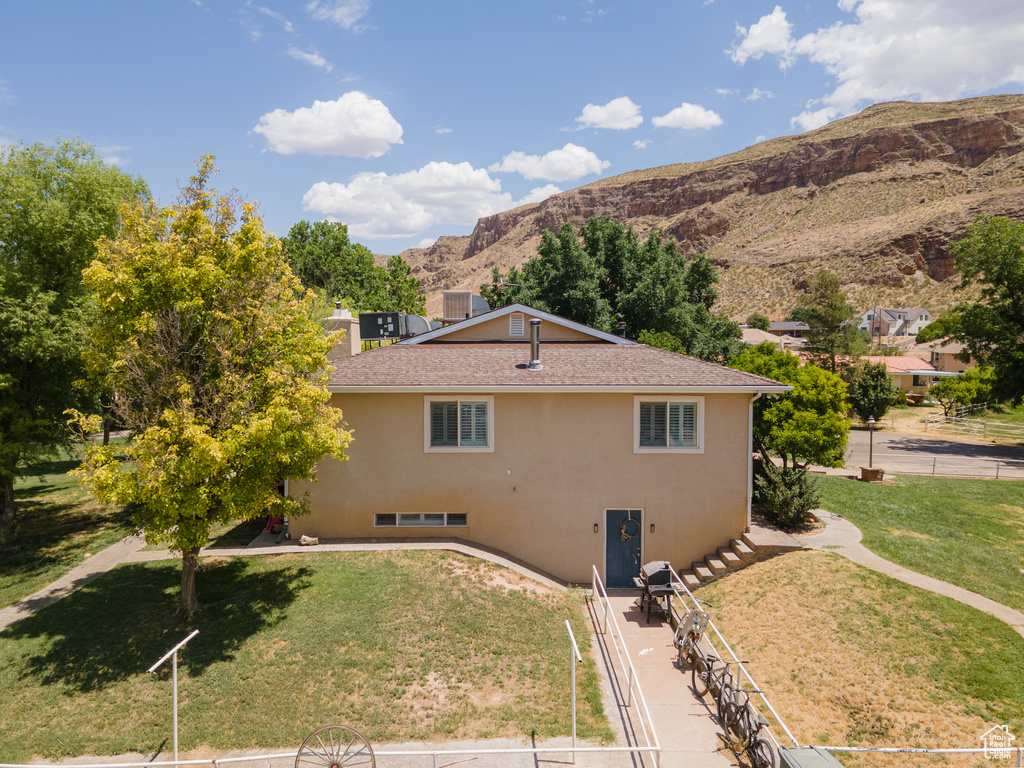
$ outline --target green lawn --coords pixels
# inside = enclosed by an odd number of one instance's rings
[[[19,534],[17,550],[0,553],[0,607],[7,606],[47,585],[82,563],[87,557],[118,541],[130,532],[130,521],[121,508],[97,505],[73,476],[66,474],[79,463],[75,454],[63,453],[59,458],[34,468],[37,474],[15,482],[15,500],[19,510],[16,518]]]
[[[850,519],[862,532],[864,545],[879,555],[905,567],[957,585],[1024,612],[1024,482],[938,478],[898,475],[887,485],[863,483],[835,477],[818,477],[817,481],[822,492],[821,507]]]
[[[198,576],[198,594],[203,607],[196,621],[185,623],[175,613],[180,569],[174,560],[123,565],[52,606],[0,633],[0,761],[15,762],[83,754],[114,755],[132,751],[148,754],[170,747],[170,666],[153,676],[144,671],[193,628],[201,631],[179,657],[181,749],[293,749],[317,726],[342,722],[363,731],[372,743],[509,736],[542,738],[571,732],[568,647],[564,619],[569,619],[582,646],[589,645],[580,592],[538,594],[502,585],[527,581],[498,566],[452,553],[414,551],[406,552],[324,553],[205,560]],[[579,733],[585,737],[612,738],[602,707],[597,672],[584,646],[586,664],[579,677]]]
[[[1007,405],[999,405],[989,409],[982,414],[977,414],[976,417],[1011,425],[1020,426],[1024,426],[1024,405],[1014,407]]]

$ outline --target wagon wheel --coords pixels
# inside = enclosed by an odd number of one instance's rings
[[[372,749],[366,738],[354,729],[340,725],[330,725],[319,728],[311,733],[304,741],[298,751],[295,762],[295,768],[375,768],[375,757]]]

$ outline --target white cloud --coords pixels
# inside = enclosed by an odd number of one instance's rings
[[[683,102],[682,104],[665,115],[652,118],[652,124],[656,127],[663,127],[687,129],[701,128],[706,129],[721,125],[723,121],[720,115],[699,105]]]
[[[549,197],[562,191],[557,185],[552,184],[548,184],[541,187],[531,189],[529,193],[515,203],[514,207],[531,203],[541,202]]]
[[[581,115],[574,119],[581,129],[592,127],[619,130],[632,129],[643,123],[643,118],[640,113],[640,106],[632,102],[629,98],[624,96],[615,99],[602,106],[589,103],[584,107]]]
[[[738,95],[739,91],[735,89],[716,88],[716,93],[721,96],[731,96]]]
[[[332,2],[322,2],[318,0],[312,0],[305,6],[307,10],[316,21],[329,21],[347,30],[360,31],[363,27],[357,23],[369,12],[369,0],[336,0]]]
[[[500,163],[491,164],[488,169],[493,172],[511,172],[518,173],[528,179],[540,179],[559,182],[573,180],[592,173],[599,173],[610,166],[610,162],[601,160],[595,153],[572,143],[567,143],[563,148],[550,151],[542,156],[530,155],[517,151],[512,152],[505,156]]]
[[[428,248],[436,242],[436,238],[432,238],[428,237],[421,240],[416,247],[421,248]]]
[[[1024,62],[1019,55],[1024,34],[1024,18],[1017,3],[1004,0],[979,0],[969,3],[957,0],[839,0],[840,9],[854,16],[849,22],[840,22],[795,39],[780,7],[745,31],[740,26],[744,39],[729,53],[738,64],[767,53],[779,56],[783,68],[801,56],[820,65],[837,81],[833,91],[809,102],[792,123],[807,130],[853,112],[870,103],[899,99],[934,101],[956,99],[1024,82]]]
[[[294,33],[294,28],[291,22],[279,13],[274,11],[270,8],[261,6],[258,10],[261,13],[277,21],[281,24],[284,31],[290,33]]]
[[[645,149],[653,142],[649,139],[643,139],[641,140],[637,140],[633,142],[633,146],[638,149]]]
[[[764,90],[754,87],[749,95],[743,98],[747,101],[754,101],[764,99],[769,99],[774,98],[773,92],[769,90]]]
[[[14,96],[8,82],[5,80],[0,79],[0,104],[11,103],[14,101]]]
[[[366,158],[383,156],[393,144],[401,144],[403,129],[383,103],[354,90],[334,101],[315,101],[312,106],[289,112],[279,109],[263,115],[253,130],[266,136],[269,150],[283,154],[306,153],[321,155],[342,155]]]
[[[773,12],[763,17],[748,29],[736,24],[736,32],[742,39],[733,48],[726,51],[736,63],[744,64],[750,58],[758,60],[766,53],[780,56],[780,65],[784,68],[792,64],[793,54],[792,24],[788,21],[785,13],[780,6],[775,6]]]
[[[474,168],[468,163],[432,162],[420,169],[400,174],[360,173],[348,184],[320,182],[313,185],[303,197],[303,210],[318,212],[345,221],[353,236],[380,238],[410,237],[424,232],[436,224],[471,226],[481,217],[503,211],[532,201],[536,195],[547,196],[547,188],[539,188],[520,201],[514,200],[510,194],[501,192],[501,182],[490,177],[487,170]]]
[[[294,46],[290,46],[287,50],[287,54],[292,58],[303,62],[329,73],[333,70],[333,65],[317,52],[315,48],[309,51],[304,51]]]
[[[132,148],[128,146],[105,146],[103,147],[97,147],[97,151],[106,163],[119,166],[122,166],[129,162],[131,158],[125,155]]]
[[[434,128],[434,132],[439,135],[443,135],[451,133],[453,129],[446,127],[442,126],[438,126]]]

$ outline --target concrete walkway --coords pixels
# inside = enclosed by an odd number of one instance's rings
[[[674,631],[668,623],[652,615],[650,624],[646,624],[646,615],[634,606],[635,592],[623,590],[610,601],[629,658],[632,662],[661,747],[661,767],[666,768],[721,768],[738,765],[733,753],[723,746],[722,732],[708,700],[697,697],[692,688],[690,670],[676,667],[677,652],[673,645]],[[640,723],[641,705],[635,701],[627,708],[627,681],[617,665],[617,659],[607,634],[596,634],[597,646],[613,687],[616,709],[609,717],[617,715],[628,742],[635,745],[646,744]],[[634,768],[653,768],[650,754],[642,754],[633,761]],[[596,614],[592,612],[596,632],[599,623]]]
[[[993,616],[1008,624],[1024,637],[1024,614],[981,595],[943,581],[910,570],[878,556],[861,544],[861,532],[851,522],[840,516],[823,510],[815,510],[815,513],[826,526],[825,531],[796,539],[806,548],[833,551],[861,565],[904,582],[956,600]]]

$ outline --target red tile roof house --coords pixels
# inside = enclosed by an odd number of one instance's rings
[[[958,374],[951,372],[944,372],[936,370],[930,363],[920,358],[911,356],[862,356],[859,361],[873,364],[882,363],[886,368],[886,372],[893,381],[904,393],[920,397],[924,395],[929,387],[940,377]]]
[[[291,493],[310,493],[312,514],[290,521],[290,532],[328,538],[394,538],[425,537],[467,540],[498,550],[568,582],[589,583],[593,564],[610,587],[630,586],[642,563],[666,559],[680,571],[742,535],[750,520],[752,403],[757,397],[790,389],[777,382],[631,341],[517,303],[390,345],[359,353],[358,320],[341,320],[349,335],[339,346],[328,389],[354,437],[344,462],[329,457],[319,465],[319,483],[292,483]],[[530,338],[533,321],[540,321],[536,354]]]

